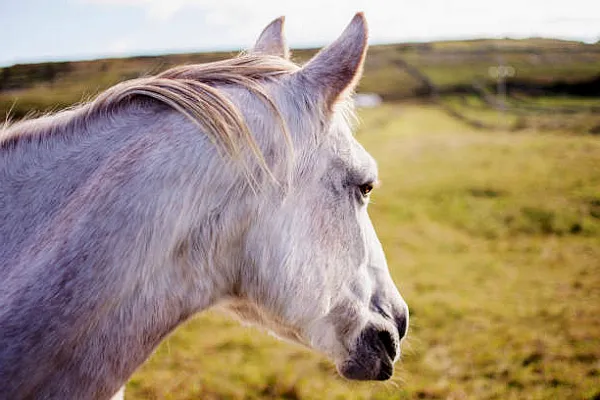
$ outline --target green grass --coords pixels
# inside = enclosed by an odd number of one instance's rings
[[[328,360],[301,347],[284,343],[214,312],[199,316],[175,332],[134,376],[126,389],[129,399],[411,399],[416,398],[439,399],[593,399],[600,395],[600,206],[600,139],[582,135],[476,131],[450,118],[434,107],[411,105],[388,105],[362,112],[358,138],[379,161],[382,187],[375,192],[369,211],[386,251],[392,274],[411,309],[411,328],[403,359],[391,383],[358,383],[341,380]]]

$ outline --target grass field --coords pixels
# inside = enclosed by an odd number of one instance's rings
[[[127,387],[129,399],[513,399],[600,399],[600,140],[595,136],[571,135],[567,132],[548,134],[533,131],[520,133],[476,131],[446,116],[438,108],[422,105],[399,104],[361,111],[362,123],[357,137],[379,161],[383,186],[375,193],[369,209],[387,254],[393,276],[411,308],[411,327],[402,362],[390,383],[355,383],[340,379],[329,361],[305,349],[282,342],[214,312],[197,317],[173,334],[135,375]]]

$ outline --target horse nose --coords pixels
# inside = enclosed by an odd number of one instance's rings
[[[379,302],[375,300],[372,304],[373,304],[375,311],[385,318],[387,320],[395,324],[395,328],[397,329],[398,335],[399,340],[403,339],[407,334],[409,318],[409,312],[406,303],[402,302],[393,306],[386,308],[382,307]]]

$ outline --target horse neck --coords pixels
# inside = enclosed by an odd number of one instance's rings
[[[216,257],[208,253],[191,268],[188,256],[192,231],[200,242],[206,233],[191,227],[208,225],[209,211],[217,206],[219,195],[226,196],[227,185],[213,184],[210,195],[199,200],[197,183],[207,171],[201,163],[211,157],[198,157],[203,150],[198,132],[178,115],[166,113],[165,118],[132,118],[112,124],[102,121],[88,123],[84,132],[55,132],[52,143],[34,140],[21,142],[13,150],[1,152],[0,225],[0,271],[5,278],[0,290],[0,372],[0,391],[10,394],[36,393],[43,397],[42,390],[51,397],[86,398],[113,394],[170,331],[191,314],[208,306],[218,297],[214,265],[207,261]],[[28,387],[10,387],[11,383],[28,382]]]

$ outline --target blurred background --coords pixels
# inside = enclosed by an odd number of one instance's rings
[[[262,29],[274,18],[286,14],[286,32],[295,60],[301,63],[339,35],[356,11],[365,11],[370,26],[371,42],[364,75],[356,97],[361,122],[357,137],[379,162],[383,185],[373,196],[370,212],[387,254],[393,277],[411,308],[411,329],[401,365],[390,383],[354,383],[338,378],[333,365],[321,356],[241,325],[213,311],[193,319],[170,336],[128,384],[127,398],[138,399],[600,399],[600,3],[592,1],[463,1],[422,0],[418,2],[303,0],[299,2],[217,0],[0,0],[0,118],[15,120],[57,110],[85,100],[117,82],[162,71],[177,64],[206,62],[230,57],[251,46]]]

